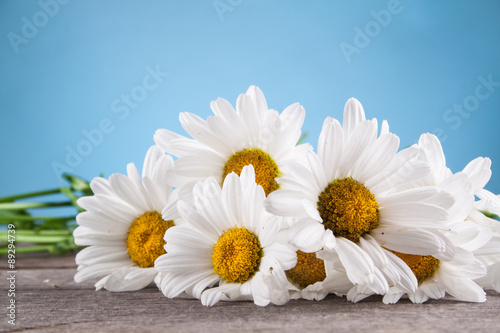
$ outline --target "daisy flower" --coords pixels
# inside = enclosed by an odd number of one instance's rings
[[[440,142],[436,136],[429,134],[422,134],[418,144],[420,151],[419,159],[428,163],[432,171],[429,175],[419,180],[414,186],[436,186],[452,194],[455,199],[454,205],[448,209],[450,219],[446,222],[447,230],[442,231],[454,246],[454,256],[449,260],[440,260],[432,256],[413,255],[393,252],[399,257],[410,267],[416,276],[419,283],[418,289],[414,292],[407,293],[411,301],[415,303],[422,303],[430,298],[437,299],[444,297],[447,292],[458,300],[474,302],[484,302],[486,298],[483,290],[474,280],[483,277],[486,273],[486,269],[482,262],[473,255],[475,251],[484,247],[491,240],[492,234],[490,228],[470,220],[469,215],[474,212],[474,194],[485,185],[491,173],[488,159],[479,158],[470,163],[463,171],[453,174],[450,169],[446,167],[445,157]],[[392,287],[382,300],[386,303],[395,303],[405,294],[396,287]],[[497,247],[496,252],[500,252]]]
[[[491,159],[479,157],[472,161],[464,168],[463,173],[467,174],[472,184],[472,190],[474,194],[479,200],[475,201],[472,208],[468,213],[468,220],[475,223],[480,227],[485,228],[492,233],[491,238],[488,242],[481,247],[473,250],[475,256],[487,267],[487,275],[475,281],[481,286],[486,289],[494,289],[500,293],[500,222],[487,216],[482,212],[487,212],[500,215],[500,196],[495,195],[484,188],[491,176]]]
[[[474,209],[469,216],[470,220],[491,229],[493,234],[492,237],[488,243],[482,247],[474,251],[475,256],[487,267],[487,274],[483,277],[475,281],[478,284],[485,289],[493,289],[500,293],[500,221],[486,216],[481,212],[486,211],[500,216],[500,196],[496,196],[488,191],[489,195],[484,192],[480,194],[484,197],[475,203]]]
[[[296,262],[295,252],[286,243],[286,234],[279,230],[278,218],[265,211],[264,206],[265,193],[262,187],[256,184],[253,165],[243,167],[240,178],[234,173],[229,174],[225,179],[221,190],[217,180],[211,177],[194,187],[194,208],[183,201],[178,202],[178,211],[187,223],[185,225],[172,227],[165,234],[166,243],[165,247],[166,253],[156,260],[155,268],[164,274],[159,286],[166,297],[173,298],[184,292],[201,300],[204,305],[211,306],[222,300],[234,301],[241,300],[253,300],[259,307],[271,303],[279,305],[286,303],[289,298],[288,290],[289,284],[283,271],[293,267]]]
[[[152,282],[158,274],[154,267],[154,260],[164,253],[164,235],[166,230],[181,221],[180,216],[174,220],[164,220],[161,214],[162,210],[175,211],[176,203],[176,196],[166,179],[174,164],[172,158],[165,155],[159,147],[153,146],[148,151],[145,158],[142,174],[142,179],[135,165],[131,163],[127,167],[127,176],[120,174],[110,175],[109,180],[99,177],[93,179],[90,185],[94,195],[80,198],[77,204],[87,211],[78,214],[76,219],[78,226],[73,233],[76,245],[88,246],[75,255],[78,269],[74,279],[77,283],[90,279],[101,278],[95,285],[97,290],[104,288],[110,291],[130,291],[144,288]]]
[[[366,120],[362,106],[356,99],[350,99],[345,105],[343,126],[336,120],[330,117],[325,120],[318,142],[318,155],[310,151],[307,156],[309,168],[290,163],[283,165],[283,176],[278,179],[281,189],[270,194],[266,202],[267,211],[282,216],[295,216],[297,220],[289,229],[289,239],[301,252],[317,254],[316,272],[325,269],[323,274],[313,273],[319,283],[328,274],[329,266],[344,272],[352,285],[367,289],[378,294],[386,294],[390,285],[396,285],[407,291],[414,291],[418,285],[414,275],[404,262],[389,251],[425,255],[434,255],[440,258],[450,258],[453,250],[446,238],[436,231],[435,221],[445,221],[448,217],[447,209],[453,204],[453,197],[436,187],[424,187],[403,191],[397,191],[398,187],[423,176],[429,172],[429,168],[425,163],[415,160],[419,149],[413,148],[398,152],[399,138],[389,132],[387,122],[383,122],[380,136],[377,137],[378,127],[376,119]],[[314,280],[294,281],[302,288],[308,288]]]
[[[258,87],[250,86],[246,94],[242,94],[237,98],[236,110],[225,100],[220,98],[210,104],[215,116],[210,116],[206,121],[193,114],[185,112],[180,114],[180,121],[183,127],[194,139],[189,139],[165,129],[159,129],[155,134],[155,141],[165,152],[178,157],[175,163],[175,174],[172,178],[175,186],[188,196],[192,193],[192,188],[197,181],[203,180],[209,177],[214,177],[220,185],[228,174],[234,172],[239,175],[243,167],[250,164],[254,166],[257,184],[261,185],[267,195],[279,187],[276,178],[282,174],[281,165],[288,161],[300,162],[304,157],[309,145],[296,145],[301,134],[301,128],[305,115],[303,107],[296,103],[289,106],[280,114],[276,111],[269,109],[263,94]]]

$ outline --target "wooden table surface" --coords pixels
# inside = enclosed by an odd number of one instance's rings
[[[251,302],[221,302],[210,308],[202,306],[199,300],[183,297],[176,299],[167,299],[153,286],[137,292],[114,293],[94,290],[93,282],[77,284],[72,281],[76,268],[73,255],[64,256],[29,255],[16,258],[15,297],[8,297],[9,276],[6,256],[0,259],[0,278],[2,282],[2,308],[4,312],[0,326],[0,331],[31,332],[245,332],[253,331],[264,332],[272,331],[293,332],[377,332],[500,332],[500,294],[493,291],[488,293],[487,303],[470,303],[455,301],[449,298],[427,302],[419,305],[404,300],[395,305],[383,305],[380,296],[374,296],[356,304],[332,295],[321,301],[294,300],[283,306],[258,307]],[[8,324],[8,307],[10,299],[15,299],[16,326]]]

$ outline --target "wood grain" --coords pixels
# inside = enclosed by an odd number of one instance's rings
[[[16,285],[17,318],[15,327],[7,324],[7,317],[3,316],[0,331],[40,332],[223,332],[277,331],[284,332],[421,332],[496,332],[500,330],[500,293],[490,292],[486,303],[470,303],[455,301],[450,298],[427,302],[418,306],[405,299],[394,305],[383,305],[380,296],[374,296],[355,304],[333,295],[320,302],[301,300],[291,301],[284,306],[259,307],[250,302],[221,302],[210,308],[202,306],[199,300],[191,299],[186,296],[175,299],[167,299],[153,286],[137,292],[114,293],[94,290],[92,282],[77,284],[72,281],[77,266],[71,263],[72,256],[60,257],[19,258]],[[2,268],[0,279],[5,282],[8,275],[6,268]],[[6,285],[2,283],[3,299],[8,301]],[[29,268],[28,263],[34,264],[35,268]],[[3,300],[2,305],[3,309],[7,303]]]

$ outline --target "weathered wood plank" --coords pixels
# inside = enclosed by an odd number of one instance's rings
[[[17,269],[46,269],[69,268],[76,268],[75,257],[75,253],[71,253],[67,255],[63,255],[53,256],[48,253],[45,253],[17,254],[15,261],[15,265]],[[8,265],[7,258],[4,256],[0,258],[0,270],[8,270]]]
[[[332,295],[320,302],[300,300],[292,301],[281,307],[277,306],[259,307],[250,302],[221,302],[211,308],[203,307],[199,301],[183,297],[176,299],[167,299],[154,287],[135,292],[115,293],[93,290],[92,283],[76,284],[72,281],[75,269],[42,270],[38,269],[20,269],[17,274],[16,289],[16,327],[7,326],[5,316],[0,325],[2,331],[10,330],[36,332],[86,332],[90,331],[133,332],[174,331],[178,332],[263,331],[308,332],[342,330],[373,332],[454,332],[459,331],[496,332],[500,327],[500,294],[492,292],[488,296],[488,302],[479,304],[460,302],[449,299],[428,302],[417,306],[406,300],[394,305],[381,304],[381,297],[375,296],[354,304]],[[0,278],[5,282],[6,272],[2,271]]]
[[[494,332],[498,329],[500,322],[498,318],[500,299],[498,295],[490,296],[489,302],[482,304],[471,304],[447,300],[429,302],[423,305],[415,305],[406,301],[392,306],[382,305],[378,296],[356,304],[331,295],[320,303],[301,300],[293,301],[282,307],[272,306],[261,308],[250,302],[231,303],[227,302],[220,303],[211,308],[203,307],[199,301],[184,298],[169,300],[152,287],[139,292],[118,293],[96,292],[85,290],[48,290],[28,292],[20,292],[19,297],[18,328],[28,329],[32,332],[46,332],[69,331],[74,332],[94,330],[119,331],[136,331],[219,332],[223,330],[235,331],[276,330],[291,332],[342,330],[394,332],[425,331],[431,332],[442,331],[485,331]]]

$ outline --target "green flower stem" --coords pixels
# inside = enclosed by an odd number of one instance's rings
[[[52,245],[43,245],[39,246],[23,247],[19,247],[15,248],[16,254],[25,253],[45,252],[46,251],[52,252],[54,250],[54,246]],[[0,255],[4,255],[9,253],[9,249],[7,248],[0,248]]]
[[[70,220],[74,220],[75,216],[62,217],[46,216],[41,216],[19,215],[0,215],[0,224],[7,224],[11,223],[15,221],[40,221],[42,220],[46,222],[54,222],[59,223],[66,222]]]
[[[55,235],[45,234],[41,232],[37,234],[38,233],[24,233],[21,231],[19,231],[14,234],[10,234],[11,236],[15,236],[15,242],[32,243],[50,243],[73,242],[73,236],[68,232],[66,232],[66,235]],[[8,237],[7,231],[0,231],[0,239],[7,241]]]
[[[10,202],[4,203],[0,203],[0,210],[20,210],[37,208],[58,207],[68,206],[72,206],[74,205],[70,202],[66,201],[62,202],[58,202],[38,203],[34,203],[28,202],[24,203],[16,203]]]
[[[60,190],[61,193],[65,195],[69,199],[71,203],[79,212],[83,212],[84,210],[80,207],[78,206],[77,201],[78,200],[80,196],[75,195],[75,194],[71,188],[67,187],[61,187]]]
[[[484,210],[480,211],[486,216],[492,219],[494,219],[498,221],[500,221],[500,217],[497,215],[488,211]]]
[[[65,245],[58,244],[56,245],[42,245],[26,247],[16,247],[15,252],[16,250],[16,255],[23,253],[36,253],[49,251],[52,254],[60,254],[65,253],[69,251],[78,249],[78,246],[73,244],[69,245],[63,244]],[[9,253],[9,248],[0,248],[0,255],[5,255]]]
[[[67,230],[31,230],[23,229],[21,230],[17,229],[15,233],[10,233],[10,235],[15,235],[13,236],[20,235],[37,235],[62,236],[71,236],[72,234],[73,233]],[[2,230],[1,232],[0,230],[0,235],[4,235],[8,234],[8,231]]]
[[[27,193],[11,196],[0,198],[0,203],[3,202],[12,202],[12,201],[20,199],[46,195],[55,194],[60,192],[60,188],[57,188],[53,189]]]

